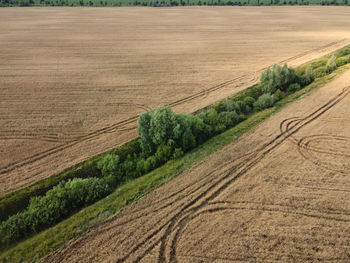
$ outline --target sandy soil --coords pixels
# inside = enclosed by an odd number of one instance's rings
[[[138,202],[110,219],[106,223],[82,236],[46,258],[43,262],[350,262],[349,248],[350,236],[350,202],[348,197],[350,190],[350,70],[343,75],[322,88],[290,105],[235,142],[215,153],[170,182],[143,198]]]
[[[192,7],[185,8],[0,8],[0,194],[20,188],[56,173],[72,165],[123,143],[135,137],[136,118],[141,112],[162,105],[172,105],[176,111],[191,112],[224,98],[256,82],[262,69],[277,62],[296,65],[327,53],[349,43],[350,35],[350,9],[346,7],[240,7]]]

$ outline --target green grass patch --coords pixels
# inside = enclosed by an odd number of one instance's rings
[[[141,177],[125,183],[107,197],[84,209],[53,227],[30,238],[9,249],[0,255],[0,262],[28,262],[39,259],[60,246],[69,240],[81,234],[91,227],[98,225],[104,221],[106,217],[119,211],[126,206],[136,201],[149,192],[170,180],[196,163],[217,150],[230,143],[252,128],[256,126],[271,115],[275,110],[271,108],[264,111],[253,114],[250,118],[227,131],[210,139],[200,146],[178,159],[169,161],[161,167]]]
[[[0,262],[29,262],[38,260],[54,250],[58,248],[68,241],[82,234],[92,227],[102,224],[109,216],[121,210],[128,205],[133,203],[149,192],[167,182],[209,155],[232,142],[248,131],[255,127],[290,103],[310,93],[311,91],[323,86],[350,68],[349,63],[337,69],[332,73],[321,78],[316,79],[312,84],[288,96],[276,103],[274,107],[250,115],[247,119],[236,126],[210,139],[195,149],[189,152],[179,159],[169,161],[161,167],[141,177],[125,183],[115,190],[112,194],[88,207],[85,208],[55,226],[32,237],[4,251],[0,256]],[[235,95],[238,97],[249,92],[249,89]]]
[[[136,139],[117,148],[89,159],[81,163],[71,167],[62,172],[40,181],[34,184],[19,190],[0,196],[0,222],[5,220],[10,216],[19,212],[26,208],[31,197],[43,195],[50,189],[61,181],[74,178],[101,177],[102,175],[100,169],[97,168],[97,162],[107,154],[112,153],[118,155],[124,160],[128,154],[140,151]],[[347,46],[318,59],[316,59],[297,67],[296,72],[300,75],[305,72],[307,65],[311,64],[313,69],[325,66],[329,58],[333,55],[335,55],[340,58],[345,58],[350,52],[350,46]],[[256,93],[255,89],[257,85],[253,86],[240,92],[232,96],[235,101],[243,100],[246,96],[250,96],[254,97]],[[197,114],[214,106],[215,109],[220,103],[220,102],[215,105],[212,105],[198,111],[194,114]],[[320,78],[325,80],[333,74]]]

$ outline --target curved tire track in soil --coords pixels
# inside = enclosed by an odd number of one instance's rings
[[[116,131],[128,132],[135,129],[135,126],[129,127],[125,126],[135,123],[139,116],[137,115],[118,122],[116,123],[97,130],[75,138],[71,140],[67,140],[63,143],[43,151],[27,157],[20,161],[10,163],[0,168],[0,175],[8,173],[16,169],[32,163],[41,159],[60,152],[82,142],[92,140],[97,137],[107,133],[112,133]],[[261,72],[269,67],[264,67],[254,73],[252,77],[247,81],[244,82],[248,75],[243,75],[219,84],[203,90],[202,91],[184,98],[177,100],[167,105],[173,107],[193,100],[203,96],[207,96],[211,93],[238,82],[240,82],[236,85],[252,85],[258,81]],[[329,43],[329,44],[307,51],[279,62],[280,64],[289,62],[296,59],[307,55],[313,52],[322,51],[346,41],[348,39],[341,39],[341,40]],[[56,138],[41,138],[44,141],[56,142]],[[136,105],[141,107],[145,110],[150,110],[151,108],[146,105],[140,104]],[[63,142],[59,138],[57,142]],[[24,138],[20,136],[22,140]]]
[[[129,249],[125,255],[119,258],[116,262],[137,262],[141,260],[151,251],[156,247],[160,245],[158,262],[178,262],[177,250],[179,239],[183,230],[190,221],[199,213],[208,209],[212,211],[223,209],[249,209],[249,207],[233,208],[231,203],[228,208],[221,208],[226,205],[219,202],[213,202],[214,199],[237,180],[253,168],[266,156],[286,141],[292,138],[298,131],[324,114],[345,98],[350,92],[350,87],[346,87],[338,95],[331,99],[325,104],[303,118],[294,118],[286,119],[280,123],[281,132],[271,140],[252,152],[247,154],[236,163],[229,161],[224,164],[225,170],[216,172],[209,172],[202,180],[202,184],[198,185],[197,180],[185,189],[193,188],[191,194],[177,197],[176,196],[184,191],[184,189],[170,195],[177,198],[162,207],[176,206],[174,213],[169,216],[165,215],[155,223],[150,226],[150,230],[146,232],[143,236],[139,238],[137,243]],[[338,211],[328,212],[326,216],[318,214],[318,211],[308,209],[294,212],[294,213],[310,217],[320,218],[344,222],[350,222],[348,219],[336,218],[336,214],[345,215]],[[264,211],[279,212],[287,212],[283,210],[289,206],[273,205],[251,209],[260,213]],[[121,219],[126,218],[123,223],[123,228],[127,223],[133,224],[127,218],[134,215],[134,210],[130,214],[126,213],[112,219]],[[115,231],[118,225],[114,225],[113,227],[99,231],[88,233],[93,237],[98,234],[101,234],[112,229]],[[138,215],[136,219],[151,214],[154,209],[150,211],[143,211],[144,207],[138,211],[142,214]],[[74,247],[79,247],[81,242],[87,239],[77,239],[70,245]],[[157,212],[163,209],[158,207]]]
[[[299,209],[295,210],[297,207],[280,204],[265,204],[250,202],[209,202],[205,207],[205,208],[190,216],[184,225],[176,229],[175,239],[179,240],[182,237],[187,225],[193,220],[204,215],[211,216],[213,217],[213,214],[222,212],[242,210],[243,211],[251,211],[256,212],[249,221],[244,221],[239,227],[235,227],[232,231],[235,232],[238,230],[243,228],[243,225],[248,225],[257,215],[265,212],[272,213],[277,213],[286,214],[294,216],[300,216],[332,221],[349,223],[350,221],[350,213],[344,213],[341,211],[335,211],[329,212],[324,215],[326,211],[320,211],[316,209]],[[184,257],[177,255],[176,247],[175,246],[174,256],[171,262],[181,261],[178,259]],[[247,260],[246,256],[245,258],[228,258],[226,259],[232,261],[243,260]],[[221,259],[221,257],[215,258],[217,257],[208,258],[204,255],[202,259],[207,259],[214,260]],[[186,257],[193,260],[198,256],[186,255]],[[349,218],[345,219],[337,217],[338,216],[348,216]],[[266,262],[263,259],[262,262]]]
[[[209,201],[214,199],[220,193],[224,190],[233,182],[243,175],[260,161],[265,156],[294,134],[300,130],[300,129],[316,119],[329,110],[347,96],[350,92],[350,88],[346,86],[343,91],[324,105],[301,120],[299,121],[287,130],[281,133],[271,141],[255,152],[254,154],[248,163],[243,163],[231,169],[227,174],[223,175],[222,181],[223,183],[219,188],[210,193],[208,197],[203,200],[201,204],[193,208],[183,216],[183,214],[186,208],[182,211],[180,211],[179,216],[172,222],[172,228],[169,227],[168,232],[169,237],[170,232],[183,228],[191,214],[199,210],[201,207],[206,206]],[[170,252],[167,258],[165,254],[165,249],[161,250],[161,256],[159,260],[161,262],[166,261],[168,257],[170,262],[177,262],[175,250],[176,250],[176,243],[178,239],[178,235],[175,235],[174,240],[170,242]],[[168,237],[164,237],[163,241],[163,248],[165,248],[165,242],[167,242]],[[212,188],[216,187],[212,184]],[[180,214],[182,217],[180,220]]]
[[[348,137],[331,135],[329,134],[318,134],[314,135],[306,136],[299,138],[292,136],[289,137],[289,140],[296,145],[300,154],[306,159],[318,166],[325,168],[329,170],[345,173],[347,172],[343,168],[337,167],[331,164],[315,158],[312,153],[316,153],[325,154],[343,157],[350,158],[350,153],[345,152],[341,152],[334,150],[330,147],[327,149],[320,147],[314,146],[310,146],[310,143],[317,140],[339,141],[349,144],[350,138]],[[285,120],[280,124],[280,132],[288,134],[289,130],[305,119],[305,118],[292,117]],[[344,88],[342,92],[339,95],[328,102],[327,105],[334,105],[347,96],[350,92],[350,86]]]
[[[349,167],[339,166],[329,162],[325,161],[320,158],[314,157],[315,153],[322,154],[330,155],[331,156],[347,158],[349,163],[350,159],[350,153],[337,151],[332,148],[326,148],[311,146],[310,145],[313,141],[317,141],[321,140],[337,142],[342,142],[345,144],[350,145],[350,137],[337,136],[331,135],[314,135],[303,137],[297,142],[298,151],[303,157],[311,162],[315,165],[319,166],[328,170],[339,172],[345,174],[349,172]]]
[[[70,136],[49,135],[47,134],[34,134],[22,133],[18,131],[11,132],[9,131],[7,132],[2,133],[4,134],[0,134],[0,140],[35,140],[51,142],[68,143],[72,142],[72,141],[80,139],[80,138],[86,136],[83,134],[74,137]],[[144,104],[140,104],[127,102],[118,102],[114,104],[117,106],[124,106],[138,108],[142,110],[143,111],[147,112],[152,110],[152,108]],[[132,126],[134,127],[129,127],[125,128],[123,127],[117,128],[118,131],[122,131],[136,129],[134,128],[138,126]],[[114,130],[110,131],[108,132],[114,132]],[[125,124],[126,127],[129,124]]]

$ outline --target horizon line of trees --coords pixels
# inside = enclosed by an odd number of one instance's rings
[[[128,2],[126,1],[86,0],[0,0],[0,7],[4,7],[19,6],[23,7],[38,6],[101,6],[99,7],[108,6],[143,6],[158,7],[181,6],[185,6],[196,5],[200,6],[204,5],[209,6],[258,6],[281,5],[329,5],[348,5],[350,4],[349,0],[322,0],[315,2],[316,1],[294,0],[243,0],[239,1],[235,0],[187,0],[149,1],[140,1],[136,0]]]

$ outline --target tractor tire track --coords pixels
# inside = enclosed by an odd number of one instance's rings
[[[126,125],[133,123],[138,119],[138,115],[126,119],[116,123],[97,130],[89,133],[85,135],[77,137],[72,140],[50,148],[46,150],[27,157],[19,161],[13,162],[6,165],[0,168],[0,175],[8,173],[14,170],[30,164],[74,146],[80,143],[88,141],[93,140],[97,137],[107,133],[112,133],[118,130],[124,131],[128,132],[133,130],[133,128],[125,128]],[[207,96],[211,93],[215,91],[231,85],[236,82],[244,80],[248,75],[243,75],[211,87],[202,91],[182,99],[177,100],[167,105],[173,107],[187,102],[203,96]],[[311,53],[324,50],[328,48],[346,41],[346,38],[338,41],[329,43],[327,45],[310,50],[282,61],[279,63],[285,63],[301,57]],[[259,74],[268,67],[266,67],[259,70],[253,74],[253,78],[245,83],[246,84],[253,85],[257,78],[258,79],[257,75]],[[146,109],[150,109],[147,105],[141,105]]]
[[[327,134],[318,134],[316,135],[312,135],[299,138],[293,137],[295,136],[290,136],[289,140],[296,145],[301,156],[316,165],[332,171],[338,171],[336,172],[347,173],[343,168],[338,168],[328,163],[321,162],[320,160],[315,160],[312,153],[318,153],[332,155],[334,156],[350,158],[350,153],[332,150],[332,148],[326,149],[315,146],[310,146],[311,142],[322,139],[325,140],[339,141],[343,143],[350,143],[350,138],[343,136],[338,136]],[[288,131],[304,119],[296,117],[292,117],[285,120],[280,124],[280,131],[288,133]],[[350,93],[350,86],[344,88],[340,96],[341,97],[334,98],[326,104],[336,103],[339,99],[340,101]]]
[[[263,158],[287,139],[297,132],[302,128],[319,117],[323,114],[329,110],[343,99],[349,94],[349,87],[344,88],[342,92],[329,101],[324,105],[304,118],[288,130],[281,133],[276,137],[269,143],[256,152],[255,157],[252,157],[252,160],[246,164],[242,164],[242,169],[233,167],[231,171],[227,174],[223,176],[223,180],[228,179],[220,188],[216,190],[207,197],[202,203],[197,206],[192,208],[189,212],[180,219],[180,215],[184,211],[180,211],[179,215],[168,230],[168,237],[173,230],[182,228],[189,222],[188,217],[196,211],[197,211],[202,207],[206,205],[209,201],[214,199],[217,195],[223,191],[233,182],[239,178],[243,175],[253,167]],[[174,240],[170,242],[170,254],[168,258],[170,262],[177,262],[176,256],[176,250],[178,238],[176,234]],[[168,260],[164,254],[164,248],[161,255],[159,261],[162,262]],[[164,237],[163,242],[166,242],[167,237]],[[233,174],[233,178],[229,178],[231,174]],[[164,243],[163,248],[166,247]]]
[[[176,250],[178,238],[177,232],[185,226],[189,221],[190,216],[205,206],[222,192],[235,181],[256,165],[268,154],[280,145],[290,137],[308,124],[315,120],[334,106],[347,96],[349,92],[348,88],[344,88],[342,92],[329,101],[324,105],[316,110],[288,129],[288,130],[281,133],[268,143],[264,145],[250,156],[250,162],[243,162],[233,167],[223,174],[221,174],[221,178],[214,183],[206,190],[190,201],[163,226],[155,231],[149,236],[144,239],[132,249],[127,255],[121,258],[116,262],[121,262],[126,261],[143,246],[155,235],[162,231],[163,227],[167,225],[165,233],[161,239],[161,243],[160,254],[158,262],[177,262],[176,256]],[[148,250],[152,250],[157,244],[153,243]],[[175,232],[173,240],[168,239]],[[166,254],[167,247],[168,245],[169,252]]]

